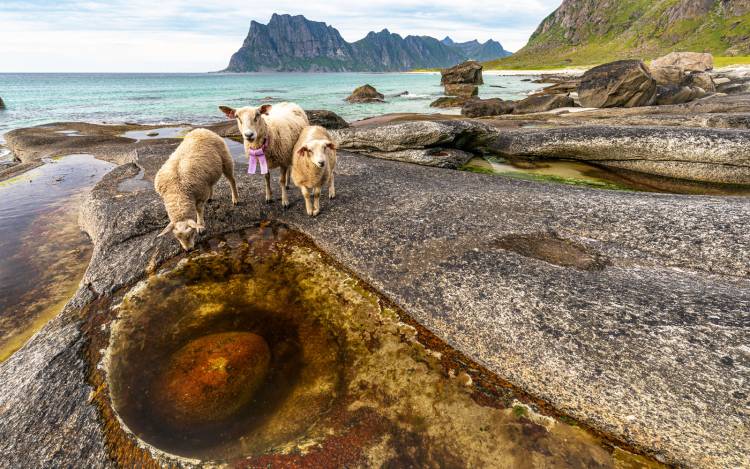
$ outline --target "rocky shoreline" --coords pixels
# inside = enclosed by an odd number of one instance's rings
[[[695,196],[587,189],[454,171],[477,155],[497,155],[528,163],[547,158],[578,161],[691,183],[750,186],[750,93],[716,95],[682,104],[608,109],[556,109],[549,112],[479,117],[388,115],[349,124],[328,111],[308,111],[312,121],[330,128],[342,148],[337,177],[339,196],[314,220],[303,214],[301,196],[294,191],[290,210],[263,203],[261,179],[247,176],[241,149],[236,157],[242,203],[232,210],[224,181],[207,211],[208,230],[201,239],[206,249],[262,222],[282,223],[303,233],[333,260],[400,308],[408,317],[450,347],[556,413],[566,415],[618,443],[673,466],[718,468],[750,466],[747,403],[747,313],[750,309],[750,198]],[[180,256],[176,243],[156,236],[167,220],[162,204],[149,182],[179,141],[167,135],[136,139],[124,136],[129,131],[160,133],[157,126],[62,123],[11,131],[5,138],[20,164],[0,172],[0,179],[42,163],[43,158],[86,153],[118,165],[85,197],[78,222],[93,242],[93,256],[80,288],[61,314],[0,367],[0,449],[9,465],[112,467],[142,459],[144,465],[174,462],[156,451],[134,450],[139,443],[115,430],[120,424],[107,406],[107,389],[96,373],[103,323],[91,317],[97,306]],[[206,126],[225,138],[237,137],[233,121]],[[195,461],[181,463],[184,467],[201,466]]]

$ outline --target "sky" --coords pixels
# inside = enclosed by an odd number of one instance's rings
[[[402,35],[428,35],[441,39],[447,35],[458,41],[496,39],[508,50],[515,51],[522,47],[541,21],[559,6],[562,0],[369,0],[365,3],[346,0],[274,0],[270,1],[228,0],[0,0],[0,72],[200,72],[221,70],[226,67],[230,57],[242,44],[252,20],[266,24],[273,13],[301,14],[312,20],[325,22],[337,28],[349,42],[363,38],[369,31],[386,29]]]

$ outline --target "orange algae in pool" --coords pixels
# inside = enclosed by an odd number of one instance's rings
[[[184,459],[226,462],[238,467],[370,467],[431,466],[438,462],[455,467],[625,467],[629,453],[610,446],[586,431],[537,413],[525,406],[522,413],[495,403],[483,405],[474,400],[475,386],[466,373],[447,373],[440,355],[422,346],[414,328],[403,323],[388,303],[333,263],[300,234],[275,225],[228,237],[202,252],[196,252],[136,285],[116,305],[104,365],[113,407],[127,431],[135,435],[158,464],[178,464]],[[157,390],[173,380],[166,395],[173,396],[182,404],[165,405]],[[206,386],[206,395],[192,385],[194,379]]]

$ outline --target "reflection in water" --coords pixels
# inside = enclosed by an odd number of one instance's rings
[[[129,131],[123,134],[122,137],[138,140],[147,140],[171,138],[182,138],[189,130],[189,128],[183,127],[165,127],[154,129]]]
[[[47,160],[45,165],[0,183],[0,286],[0,362],[5,360],[61,309],[75,290],[85,270],[90,254],[89,240],[78,228],[78,206],[82,191],[95,183],[114,166],[87,155],[76,155],[54,160]]]
[[[610,169],[578,161],[558,160],[510,161],[498,157],[489,157],[485,158],[474,158],[461,169],[468,171],[501,175],[520,179],[567,184],[603,189],[686,194],[744,196],[750,195],[750,186],[707,183],[675,179],[618,169]]]
[[[179,456],[207,461],[224,461],[235,467],[571,467],[623,467],[643,459],[607,446],[586,431],[535,413],[521,404],[509,408],[473,383],[486,381],[474,370],[476,381],[447,359],[425,348],[417,339],[417,330],[403,323],[386,301],[330,262],[304,236],[277,225],[265,225],[212,243],[136,285],[125,296],[90,317],[114,317],[103,363],[112,405],[127,429],[148,445],[150,453],[179,463]],[[146,456],[113,447],[114,458],[125,467]],[[645,460],[635,467],[659,467]],[[111,441],[128,441],[110,434]]]

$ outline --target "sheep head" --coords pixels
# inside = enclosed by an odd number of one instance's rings
[[[225,106],[219,106],[220,110],[230,119],[236,119],[241,134],[246,143],[252,148],[256,149],[262,146],[268,134],[268,127],[263,117],[268,115],[272,107],[270,104],[265,104],[257,108],[251,107],[245,107],[236,109]]]
[[[180,244],[185,251],[193,250],[199,233],[203,231],[204,227],[193,220],[185,220],[174,223],[170,223],[157,237],[161,237],[171,232]]]

